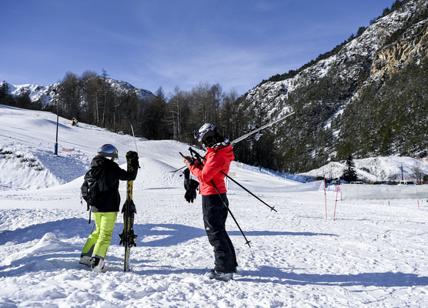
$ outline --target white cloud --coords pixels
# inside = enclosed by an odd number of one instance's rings
[[[132,73],[126,72],[126,77],[143,86],[152,86],[151,91],[160,86],[171,92],[175,86],[187,90],[201,83],[219,83],[226,91],[234,89],[243,94],[263,79],[279,72],[284,72],[290,68],[295,68],[294,63],[285,63],[288,54],[296,53],[295,49],[281,50],[283,60],[278,63],[277,59],[272,59],[272,52],[261,48],[246,49],[234,46],[220,46],[215,44],[190,48],[186,49],[176,46],[170,50],[166,45],[163,49],[154,47],[150,52],[153,57],[147,57],[147,49],[136,62],[136,67]],[[150,76],[160,84],[156,85],[151,84]]]

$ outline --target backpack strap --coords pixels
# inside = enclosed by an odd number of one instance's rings
[[[88,225],[89,224],[91,223],[91,214],[92,210],[90,205],[87,202],[87,211],[89,211]],[[83,201],[82,194],[80,196],[80,201],[81,205],[83,205]]]

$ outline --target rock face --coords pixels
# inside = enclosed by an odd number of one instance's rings
[[[412,63],[415,63],[428,56],[428,20],[424,20],[414,26],[404,33],[402,38],[381,49],[375,56],[370,72],[372,76],[379,76],[382,78],[386,78],[398,73],[404,67]]]
[[[393,155],[426,156],[428,145],[428,29],[428,0],[410,0],[397,3],[389,13],[376,19],[371,25],[343,44],[294,72],[275,76],[252,89],[241,99],[240,108],[252,124],[263,122],[279,117],[291,110],[297,112],[293,119],[276,128],[276,137],[272,147],[270,168],[303,172],[320,166],[331,160],[345,159],[351,153],[357,158],[375,155]]]

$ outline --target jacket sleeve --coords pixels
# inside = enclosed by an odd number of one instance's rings
[[[138,169],[128,171],[121,169],[117,164],[114,170],[115,176],[117,179],[125,181],[130,181],[135,180],[136,177],[138,172]]]
[[[189,168],[193,175],[194,175],[202,182],[206,183],[210,183],[210,182],[213,178],[222,168],[224,164],[223,158],[220,156],[214,154],[211,156],[207,157],[207,159],[202,169],[200,167],[196,166],[190,166]]]

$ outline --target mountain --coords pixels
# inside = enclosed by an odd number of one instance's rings
[[[265,153],[272,163],[269,167],[277,169],[304,172],[321,166],[330,161],[345,159],[350,154],[357,158],[376,156],[402,155],[414,157],[427,157],[428,139],[428,51],[428,2],[424,0],[411,0],[409,1],[397,1],[391,8],[384,11],[384,15],[376,19],[366,28],[360,28],[356,36],[352,36],[348,40],[297,70],[273,76],[252,89],[241,98],[240,105],[243,115],[250,119],[249,125],[266,122],[279,117],[291,110],[296,112],[293,118],[276,128],[275,138],[271,138],[271,153]]]
[[[133,85],[125,81],[122,81],[109,78],[106,78],[106,80],[111,86],[114,89],[119,93],[121,93],[134,92],[140,100],[141,99],[150,99],[154,98],[155,95],[151,92],[147,90],[134,87]]]
[[[60,83],[54,83],[50,85],[46,86],[33,84],[28,84],[16,85],[8,83],[5,80],[0,83],[0,89],[5,86],[7,86],[8,94],[16,97],[22,95],[28,95],[32,103],[36,103],[36,102],[40,103],[42,108],[46,108],[47,106],[52,105],[55,96],[55,92],[58,92]],[[147,90],[134,87],[133,85],[127,82],[113,79],[111,78],[105,78],[106,81],[117,94],[135,93],[139,99],[145,100],[154,98],[155,96],[153,93]]]

